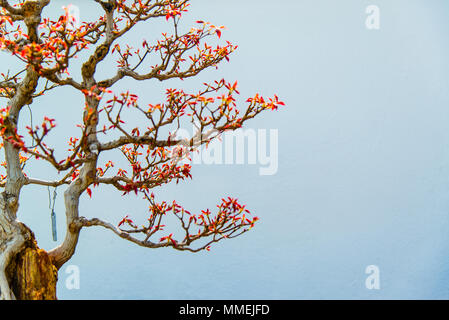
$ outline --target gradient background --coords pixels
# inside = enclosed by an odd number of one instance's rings
[[[276,113],[268,113],[249,123],[247,128],[279,129],[279,172],[273,176],[258,176],[258,166],[242,165],[194,165],[193,181],[165,187],[155,191],[160,199],[175,200],[193,211],[213,207],[223,195],[236,196],[262,219],[257,227],[241,238],[220,243],[209,252],[195,254],[139,248],[102,229],[87,229],[82,231],[78,248],[70,264],[79,266],[81,273],[81,290],[66,290],[66,267],[60,271],[58,293],[61,299],[449,299],[449,48],[449,3],[445,0],[341,0],[243,1],[193,0],[190,13],[186,14],[183,26],[190,27],[190,22],[201,19],[228,26],[223,36],[239,45],[239,50],[217,71],[206,72],[198,80],[190,80],[182,85],[192,88],[209,79],[239,80],[242,99],[259,92],[265,95],[277,93],[288,106]],[[34,118],[39,119],[45,114],[55,117],[59,126],[51,138],[56,145],[66,148],[67,137],[78,132],[74,125],[81,120],[82,96],[67,87],[53,92],[32,105]],[[98,216],[115,222],[129,212],[136,220],[145,221],[146,203],[135,196],[123,198],[111,188],[94,191],[94,199],[83,196],[80,214],[89,217]],[[52,248],[47,188],[29,187],[24,189],[19,217],[35,231],[40,245],[47,250]],[[164,87],[177,86],[179,82],[138,84],[128,80],[121,88],[131,88],[147,103],[156,102]],[[142,27],[128,36],[130,41],[155,37],[163,31],[171,30],[164,21]],[[370,291],[365,288],[365,267],[373,264],[380,267],[381,289]],[[373,4],[380,6],[381,30],[366,30],[366,7]],[[81,9],[81,19],[94,19],[98,6],[92,1],[83,0],[76,3]],[[62,240],[65,222],[62,198],[63,189],[58,189],[57,211],[59,236]],[[46,165],[38,163],[31,166],[36,177],[45,178],[51,171]],[[57,0],[47,12],[52,15],[62,14],[61,6],[71,2]],[[100,72],[109,75],[115,64],[111,61],[102,65]],[[24,109],[23,125],[29,124],[29,117]],[[12,64],[9,59],[2,57],[2,64]]]

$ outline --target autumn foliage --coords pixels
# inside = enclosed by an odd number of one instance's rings
[[[104,185],[114,186],[123,196],[135,192],[148,202],[148,216],[145,224],[134,222],[128,215],[118,222],[109,223],[96,218],[89,219],[79,216],[77,209],[66,216],[69,221],[68,236],[63,244],[50,255],[58,269],[73,253],[73,238],[84,227],[100,226],[109,229],[122,238],[148,248],[168,247],[195,252],[205,249],[209,250],[212,244],[223,239],[235,238],[251,229],[258,219],[250,214],[249,210],[236,199],[226,197],[213,209],[192,213],[176,202],[157,202],[154,194],[161,185],[191,179],[191,166],[184,161],[202,145],[206,145],[226,131],[239,129],[249,120],[266,111],[275,110],[284,105],[277,97],[265,98],[258,94],[247,99],[244,106],[237,106],[239,92],[236,81],[219,80],[206,83],[194,93],[175,88],[166,89],[164,101],[142,101],[131,91],[117,92],[114,85],[126,77],[138,81],[151,80],[188,79],[209,68],[216,68],[223,61],[227,62],[238,47],[223,39],[225,27],[199,20],[185,32],[181,32],[180,21],[189,9],[189,0],[127,0],[105,1],[96,0],[100,14],[96,21],[83,22],[78,26],[66,12],[55,21],[41,14],[42,8],[53,3],[49,1],[19,1],[15,4],[0,1],[0,48],[20,60],[25,68],[15,75],[5,71],[0,82],[0,96],[10,101],[19,96],[25,98],[20,108],[57,88],[67,86],[85,95],[80,110],[83,114],[79,135],[70,138],[66,155],[58,159],[53,148],[46,139],[57,125],[57,120],[46,117],[19,133],[10,104],[2,106],[0,120],[0,132],[4,144],[11,144],[18,152],[27,183],[53,187],[64,186],[78,198],[85,193],[93,197],[93,190]],[[152,43],[144,38],[137,47],[119,45],[117,41],[138,25],[156,19],[164,20],[169,30]],[[60,180],[44,181],[33,178],[33,172],[28,172],[25,163],[32,160],[47,161],[60,175]],[[97,79],[96,68],[109,56],[113,56],[116,62],[114,73],[110,78]],[[119,149],[129,165],[120,168],[111,158],[100,164],[99,155]],[[191,139],[179,139],[175,133],[185,123],[195,123],[197,131]],[[137,112],[146,120],[147,126],[136,127],[123,114],[126,109]],[[175,217],[179,223],[179,234],[165,232],[166,216]],[[73,70],[71,62],[87,55],[80,70]],[[1,177],[2,185],[7,185],[8,176],[4,173]],[[209,40],[220,45],[209,45]]]

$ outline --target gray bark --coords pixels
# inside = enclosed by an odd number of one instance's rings
[[[12,145],[5,137],[12,135],[17,125],[20,111],[24,105],[28,103],[37,86],[38,76],[34,70],[30,66],[23,81],[18,88],[14,97],[9,101],[8,105],[10,108],[8,120],[8,127],[4,135],[4,149],[7,166],[7,179],[4,191],[1,195],[0,200],[0,299],[15,299],[11,289],[10,289],[6,273],[6,269],[14,256],[21,251],[26,241],[27,233],[24,228],[17,219],[17,213],[19,205],[19,200],[20,192],[26,181],[20,165],[19,150]]]

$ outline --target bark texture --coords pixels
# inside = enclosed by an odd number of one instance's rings
[[[24,106],[32,103],[39,79],[39,75],[33,66],[29,65],[22,81],[14,85],[14,94],[7,103],[8,111],[4,116],[2,127],[3,148],[6,162],[7,178],[3,191],[0,195],[0,300],[25,299],[56,299],[56,290],[57,270],[46,252],[38,248],[33,232],[17,219],[21,189],[28,181],[22,170],[19,154],[20,150],[11,142],[15,142],[20,112]],[[26,28],[26,34],[29,41],[37,43],[40,41],[38,33],[38,26],[41,20],[41,12],[50,2],[50,0],[30,0],[24,1],[21,7],[14,7],[4,0],[0,2],[0,6],[12,20],[25,22]]]
[[[27,241],[23,250],[13,259],[8,267],[7,272],[11,288],[14,294],[16,299],[23,300],[56,300],[56,288],[58,273],[56,267],[52,264],[51,260],[46,251],[38,247],[36,242],[33,237],[31,240]]]

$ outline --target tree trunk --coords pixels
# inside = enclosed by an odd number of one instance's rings
[[[46,251],[39,248],[35,240],[34,234],[27,228],[30,235],[24,244],[23,249],[12,258],[6,270],[6,273],[11,291],[16,299],[23,300],[56,300],[57,269],[52,263]]]

